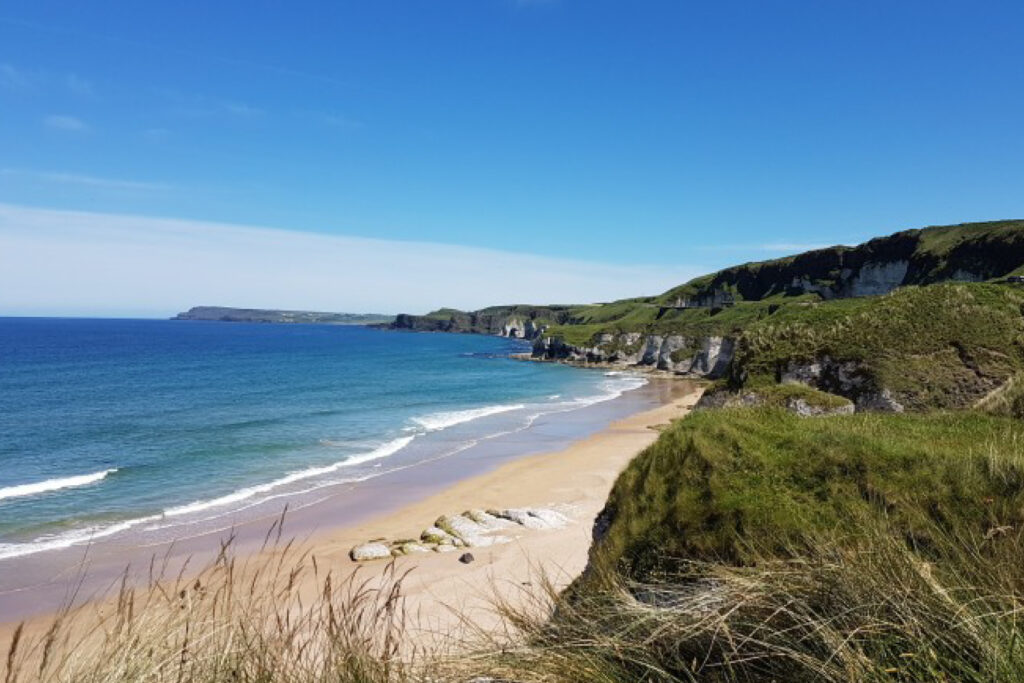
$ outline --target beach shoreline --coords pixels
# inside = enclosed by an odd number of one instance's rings
[[[546,507],[565,512],[569,522],[557,529],[517,529],[509,543],[465,549],[475,557],[471,564],[459,563],[460,553],[425,553],[395,558],[398,572],[410,570],[402,586],[408,608],[417,616],[410,629],[417,643],[458,637],[452,632],[472,621],[474,628],[488,628],[496,618],[490,608],[496,595],[508,598],[536,581],[541,573],[557,586],[567,585],[586,565],[593,522],[619,472],[638,452],[658,438],[657,427],[685,415],[700,396],[701,386],[693,381],[652,379],[663,399],[658,406],[614,421],[604,429],[555,451],[519,457],[420,497],[393,510],[361,520],[295,531],[286,514],[284,528],[276,531],[278,539],[293,539],[288,548],[344,577],[357,570],[368,580],[379,579],[389,563],[385,561],[357,563],[349,559],[349,551],[357,544],[380,538],[415,538],[440,515],[459,514],[469,509]],[[15,625],[25,619],[28,633],[47,628],[56,612],[55,608],[13,618],[0,614],[0,643],[9,641]],[[113,594],[96,592],[74,610],[82,620],[109,614]],[[282,556],[280,547],[265,549],[241,545],[234,550],[248,567]],[[113,591],[119,582],[110,581],[109,591]],[[193,558],[193,568],[205,564]]]

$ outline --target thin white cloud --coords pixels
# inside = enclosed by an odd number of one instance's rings
[[[170,104],[170,114],[192,118],[215,117],[233,117],[254,119],[263,117],[267,115],[267,110],[249,103],[176,90],[167,88],[154,88],[153,92]]]
[[[96,97],[96,90],[92,82],[75,73],[71,73],[64,75],[56,74],[51,71],[35,69],[29,70],[7,63],[0,63],[0,87],[8,90],[27,91],[38,91],[42,90],[68,92],[78,96],[89,97]]]
[[[65,172],[43,171],[35,171],[23,169],[5,168],[0,169],[0,175],[15,176],[48,182],[82,185],[97,188],[121,190],[160,191],[172,189],[171,185],[164,183],[117,179]]]
[[[32,87],[35,80],[29,73],[8,63],[0,63],[0,86],[12,90],[24,90]]]
[[[357,120],[344,115],[325,112],[314,114],[314,117],[325,125],[330,127],[348,129],[355,129],[362,128],[364,124]]]
[[[68,115],[50,115],[43,119],[44,125],[52,129],[70,132],[86,132],[91,129],[85,122],[76,117]]]
[[[469,309],[503,303],[580,303],[659,293],[707,270],[702,268],[611,264],[423,242],[405,242],[170,219],[48,210],[0,204],[0,314],[108,315],[135,314],[169,315],[194,305],[213,304],[236,306],[335,311],[423,312],[445,305]]]
[[[265,110],[259,107],[240,102],[226,101],[218,102],[218,107],[224,111],[231,114],[244,117],[257,117],[265,115]]]
[[[65,78],[65,83],[67,87],[73,94],[85,97],[96,97],[96,91],[94,85],[89,81],[75,74],[70,74]]]

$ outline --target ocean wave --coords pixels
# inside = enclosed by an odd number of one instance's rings
[[[415,435],[397,438],[369,452],[353,456],[326,466],[307,468],[266,483],[240,489],[224,496],[208,500],[198,501],[164,510],[163,515],[169,517],[185,515],[242,501],[287,484],[332,473],[344,467],[360,464],[392,455],[411,443]]]
[[[19,557],[45,551],[62,549],[81,544],[86,543],[124,531],[139,524],[159,519],[158,514],[124,521],[102,527],[94,526],[50,536],[44,536],[27,543],[0,543],[0,560]]]
[[[93,526],[50,536],[44,536],[25,543],[0,543],[0,560],[84,544],[120,533],[141,524],[150,524],[145,530],[150,531],[177,526],[182,521],[172,522],[174,518],[247,501],[242,505],[230,508],[232,513],[262,504],[268,501],[314,490],[341,482],[325,480],[303,490],[278,492],[262,496],[274,489],[307,479],[322,477],[347,467],[385,458],[398,452],[412,442],[420,434],[412,433],[392,440],[368,451],[325,466],[309,468],[291,473],[269,482],[244,488],[214,499],[199,501],[165,509],[162,514],[145,516],[113,523],[105,526]],[[643,377],[623,373],[610,376],[598,386],[600,393],[559,402],[561,395],[556,394],[545,397],[552,403],[496,405],[458,411],[439,412],[412,419],[419,429],[434,432],[455,425],[496,414],[526,409],[525,422],[513,430],[480,436],[428,460],[450,456],[467,449],[484,440],[527,429],[541,416],[575,410],[616,398],[647,383]],[[0,489],[0,498],[92,483],[117,470],[108,470],[100,473]],[[321,444],[327,446],[353,445],[322,439]],[[204,519],[208,521],[224,515],[223,510]],[[378,476],[368,474],[350,481],[360,481]],[[25,490],[29,493],[9,493]]]
[[[621,396],[626,392],[639,388],[647,384],[649,380],[645,378],[620,372],[614,375],[609,375],[615,379],[609,379],[602,383],[603,393],[580,398],[572,402],[578,406],[583,407],[615,399]]]
[[[412,418],[412,421],[427,431],[437,431],[466,422],[493,415],[525,408],[524,404],[492,405],[480,408],[455,411],[440,412],[425,416]]]
[[[157,526],[150,526],[148,530],[168,528],[175,524],[158,524],[170,517],[177,517],[249,499],[259,494],[287,484],[332,473],[346,467],[390,456],[405,447],[416,437],[412,435],[395,439],[372,450],[326,466],[310,468],[292,473],[268,483],[245,488],[215,499],[200,501],[164,510],[162,514],[145,516],[121,521],[105,526],[92,526],[55,535],[45,536],[23,543],[0,543],[0,560],[19,557],[45,551],[64,549],[73,546],[87,543],[125,531],[141,524],[157,522]],[[249,503],[245,508],[289,494],[280,494]],[[352,481],[370,478],[361,477]]]
[[[88,485],[102,480],[118,470],[115,468],[89,474],[52,479],[34,483],[11,486],[0,488],[0,500],[34,495],[57,490]]]

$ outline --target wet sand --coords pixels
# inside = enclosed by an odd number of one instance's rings
[[[411,570],[403,586],[410,614],[416,615],[409,627],[420,642],[449,637],[458,638],[459,627],[468,619],[485,630],[497,621],[491,609],[495,592],[515,601],[522,590],[534,587],[542,572],[559,585],[565,585],[585,568],[593,519],[604,503],[617,475],[638,452],[658,438],[655,428],[685,415],[700,396],[700,386],[686,381],[653,379],[646,389],[646,409],[611,423],[606,429],[551,452],[522,456],[494,454],[469,467],[430,468],[431,476],[396,476],[345,496],[345,508],[368,510],[364,516],[347,516],[319,500],[287,515],[282,537],[289,538],[320,565],[344,576],[358,568],[364,578],[373,579],[381,575],[388,562],[353,563],[347,556],[353,545],[375,538],[415,538],[439,516],[474,508],[555,507],[569,512],[570,523],[559,529],[516,529],[511,543],[470,549],[475,559],[470,565],[458,562],[461,553],[429,553],[397,558],[398,571]],[[87,567],[68,568],[23,591],[9,592],[4,603],[10,611],[0,613],[0,647],[9,639],[14,623],[30,616],[31,631],[44,626],[62,599],[78,583],[83,572],[109,572],[78,596],[92,601],[87,610],[103,604],[103,592],[118,585],[127,558],[135,558],[137,579],[142,582],[150,564],[138,559],[164,552],[172,575],[188,557],[193,569],[212,559],[220,545],[206,535],[178,542],[171,553],[166,548],[142,549],[92,558]],[[249,529],[236,530],[235,553],[246,557],[249,565],[258,567],[262,555],[275,558],[277,551],[260,551],[270,523],[266,518]]]

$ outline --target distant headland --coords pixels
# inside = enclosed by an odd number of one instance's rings
[[[352,325],[387,324],[394,322],[394,316],[369,313],[346,313],[237,308],[214,306],[196,306],[171,318],[173,320],[189,320],[258,323],[293,324],[319,324]]]

